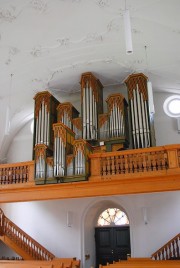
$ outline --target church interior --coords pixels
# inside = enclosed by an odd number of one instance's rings
[[[125,0],[121,1],[99,0],[8,0],[0,2],[0,60],[0,112],[0,258],[0,267],[5,268],[15,267],[30,268],[44,267],[59,268],[101,268],[150,267],[180,267],[180,217],[178,213],[180,206],[180,74],[178,49],[180,41],[180,25],[179,12],[180,4],[178,0]]]

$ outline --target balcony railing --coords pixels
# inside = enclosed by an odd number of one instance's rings
[[[129,150],[112,152],[108,152],[98,153],[90,155],[91,163],[91,175],[90,180],[96,181],[100,180],[113,179],[120,179],[125,177],[156,176],[165,174],[169,174],[172,172],[180,172],[180,144],[176,145],[172,145],[155,147],[140,149]]]
[[[29,162],[24,162],[8,164],[1,164],[0,167],[0,185],[19,184],[24,184],[34,183],[34,161],[27,161]]]
[[[173,145],[161,146],[141,149],[126,150],[120,151],[108,152],[94,153],[89,155],[90,167],[90,176],[88,180],[93,182],[113,180],[129,179],[134,177],[143,179],[147,177],[154,177],[170,175],[176,175],[180,174],[180,144]],[[11,187],[18,187],[31,185],[35,185],[34,170],[34,161],[28,161],[30,162],[25,162],[9,164],[0,164],[0,189]]]

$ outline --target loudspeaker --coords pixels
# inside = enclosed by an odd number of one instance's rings
[[[72,227],[73,219],[73,215],[72,211],[68,211],[67,214],[67,225],[68,227]]]

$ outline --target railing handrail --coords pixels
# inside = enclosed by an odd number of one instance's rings
[[[93,158],[100,157],[100,158],[112,156],[117,155],[132,155],[148,153],[158,152],[171,150],[175,149],[179,149],[180,151],[180,144],[174,144],[170,145],[160,146],[144,148],[136,149],[128,149],[119,151],[107,152],[102,152],[94,153],[89,155],[89,158]]]
[[[162,251],[168,247],[171,248],[171,243],[179,239],[180,239],[180,233],[178,234],[170,240],[164,245],[151,255],[151,258],[155,258],[155,256],[156,256],[162,252]]]
[[[19,245],[17,242],[18,240],[20,243],[20,247],[22,242],[26,245],[28,249],[28,253],[33,253],[29,255],[35,256],[33,255],[39,255],[37,259],[51,260],[55,258],[55,256],[30,236],[25,232],[9,219],[5,216],[2,210],[0,208],[0,216],[3,221],[1,221],[1,226],[0,225],[1,235],[5,235],[14,241],[12,238],[14,235],[16,238],[16,243]],[[11,229],[11,226],[15,231],[14,233]],[[32,243],[31,244],[31,248],[30,246],[28,242]],[[24,237],[26,238],[24,241]],[[34,254],[32,251],[34,250]],[[19,233],[20,235],[20,236],[18,235]],[[35,250],[36,247],[37,250]],[[42,252],[42,254],[39,253]]]
[[[18,167],[24,166],[28,165],[26,166],[33,165],[34,165],[34,160],[30,160],[32,161],[19,162],[11,163],[0,164],[0,169],[5,168]]]

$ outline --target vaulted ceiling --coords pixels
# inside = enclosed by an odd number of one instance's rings
[[[74,0],[0,0],[0,110],[1,114],[0,123],[1,127],[0,134],[0,160],[4,160],[10,141],[15,133],[29,120],[33,117],[33,97],[39,91],[47,89],[61,101],[76,97],[80,90],[79,82],[82,72],[91,71],[100,80],[104,87],[123,84],[124,79],[133,72],[142,72],[148,76],[152,83],[154,91],[163,91],[180,94],[180,55],[179,51],[180,43],[180,0]],[[125,6],[129,9],[131,21],[133,49],[133,53],[127,56],[126,52],[123,19],[123,13]],[[10,121],[10,128],[6,123]]]

